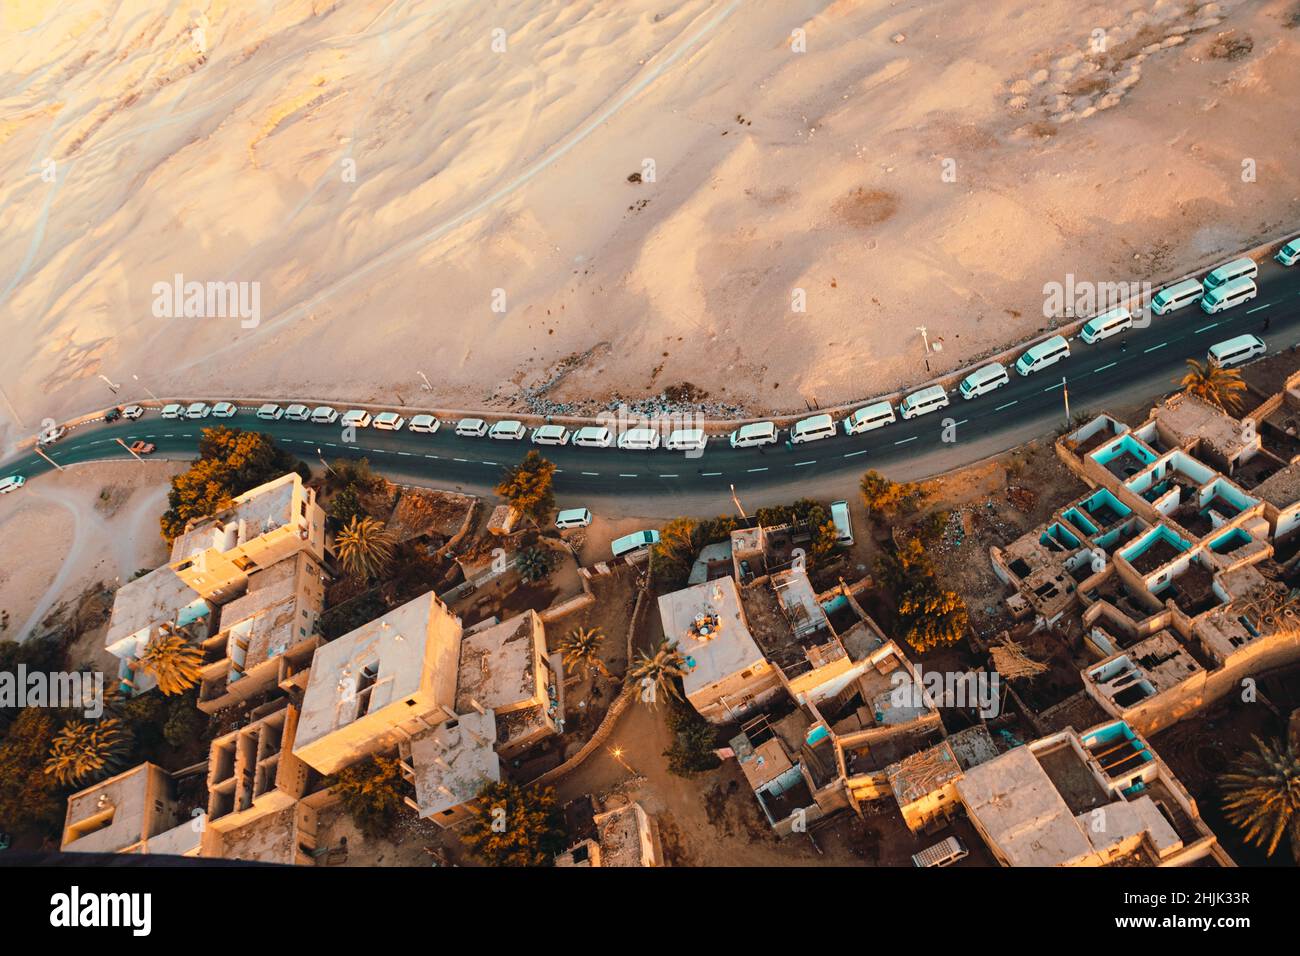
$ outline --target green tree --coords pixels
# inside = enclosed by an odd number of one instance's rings
[[[1233,412],[1239,408],[1242,402],[1242,394],[1247,388],[1239,370],[1220,367],[1207,360],[1203,365],[1194,359],[1187,359],[1189,370],[1178,383],[1184,393],[1195,396],[1228,412]]]
[[[585,679],[594,668],[607,678],[611,675],[600,656],[600,652],[605,636],[600,628],[580,628],[573,630],[559,640],[558,647],[567,671],[571,673],[579,671]]]
[[[802,498],[789,505],[759,509],[755,516],[761,526],[774,526],[784,524],[800,524],[812,529],[813,539],[805,556],[808,568],[815,567],[829,556],[836,546],[838,537],[829,509],[826,505],[813,499]]]
[[[344,529],[335,537],[335,548],[343,568],[350,574],[358,578],[369,579],[380,576],[391,565],[393,554],[393,543],[384,523],[368,516],[354,516]]]
[[[49,712],[33,708],[25,708],[19,714],[0,741],[0,830],[14,831],[30,827],[49,833],[56,832],[64,817],[64,804],[60,797],[60,785],[54,776],[43,772],[56,736],[56,722]]]
[[[406,786],[399,759],[378,755],[372,755],[328,778],[325,782],[337,796],[360,830],[368,837],[383,837],[390,832],[402,813]]]
[[[870,515],[892,516],[900,514],[909,514],[915,511],[924,497],[924,492],[920,485],[913,483],[896,483],[874,470],[870,470],[863,475],[860,481],[860,489],[863,502]]]
[[[481,859],[491,866],[536,867],[550,865],[555,855],[562,851],[564,842],[563,819],[556,802],[553,788],[541,788],[500,781],[488,785],[480,796],[469,805],[470,817],[461,840]]]
[[[201,648],[188,642],[181,634],[170,633],[158,635],[151,639],[137,660],[136,668],[155,679],[162,694],[169,696],[183,693],[200,681],[203,664],[203,654]]]
[[[521,551],[516,560],[516,566],[523,580],[533,583],[546,579],[553,571],[555,560],[551,551],[543,547],[534,546]]]
[[[214,514],[231,503],[233,498],[257,486],[296,470],[305,478],[311,477],[307,467],[278,446],[265,434],[220,426],[202,429],[198,457],[186,471],[172,478],[168,499],[169,508],[161,517],[161,533],[169,544],[182,533],[189,521]]]
[[[679,776],[690,776],[717,768],[722,764],[716,753],[716,729],[686,703],[671,698],[666,713],[666,725],[674,736],[673,742],[663,755],[668,758],[669,772]]]
[[[368,514],[362,504],[355,485],[349,484],[336,493],[330,502],[328,514],[342,525],[350,523],[352,519]]]
[[[1219,781],[1223,794],[1223,807],[1228,820],[1243,831],[1243,840],[1262,848],[1269,857],[1277,848],[1283,836],[1289,837],[1293,852],[1300,851],[1300,755],[1295,746],[1279,742],[1268,743],[1252,735],[1256,749],[1242,754],[1228,772],[1220,776]]]
[[[553,480],[556,465],[542,457],[537,451],[531,450],[520,463],[505,468],[502,480],[496,489],[496,493],[504,498],[522,514],[535,522],[543,520],[554,506]]]
[[[653,706],[660,695],[672,700],[681,696],[675,682],[687,673],[685,656],[677,649],[675,642],[663,639],[652,656],[641,652],[628,670],[628,679],[644,689],[652,689],[652,694],[642,694],[643,700]]]
[[[108,717],[93,722],[81,720],[69,721],[53,738],[44,771],[62,785],[82,785],[105,777],[120,766],[128,746],[120,719]]]
[[[882,587],[893,600],[897,619],[898,632],[909,645],[919,652],[958,643],[966,633],[968,622],[968,611],[960,595],[941,586],[932,562],[919,539],[911,538],[879,559],[876,571]]]

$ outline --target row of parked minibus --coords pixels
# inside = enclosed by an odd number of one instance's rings
[[[517,419],[491,423],[479,418],[465,418],[455,422],[454,431],[459,436],[511,441],[529,438],[533,444],[551,446],[568,445],[641,451],[664,449],[677,452],[700,452],[706,448],[709,439],[703,428],[664,429],[640,426],[617,433],[608,426],[593,425],[571,430],[561,425],[547,424],[530,429]],[[1206,313],[1214,314],[1255,299],[1258,267],[1252,258],[1242,257],[1210,271],[1202,281],[1191,277],[1162,289],[1153,296],[1149,305],[1152,314],[1162,316],[1198,302]],[[858,408],[839,423],[827,412],[800,420],[789,428],[788,441],[796,445],[835,436],[841,428],[846,435],[860,435],[902,419],[911,419],[949,406],[949,392],[939,383],[908,394],[896,407],[887,399]],[[402,430],[430,434],[437,432],[442,423],[431,414],[417,414],[408,419],[396,412],[371,413],[357,408],[340,414],[333,407],[265,404],[256,411],[257,418],[272,420],[287,419],[395,431]],[[1020,377],[1034,374],[1070,356],[1070,343],[1058,334],[1028,348],[1013,365]],[[1238,365],[1266,352],[1265,343],[1255,335],[1242,335],[1210,347],[1208,361],[1223,367]],[[967,401],[1004,387],[1011,380],[1007,367],[994,361],[968,374],[954,391]],[[1134,315],[1121,305],[1091,319],[1081,327],[1078,338],[1089,346],[1133,327]],[[778,443],[781,431],[771,420],[742,425],[727,436],[732,448],[756,447]],[[188,407],[170,404],[161,417],[205,417],[210,410],[202,402]],[[1274,258],[1285,267],[1300,261],[1299,236],[1282,246]],[[211,407],[212,415],[234,415],[235,407],[229,402]]]

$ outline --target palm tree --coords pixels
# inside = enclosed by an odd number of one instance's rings
[[[677,648],[676,643],[664,639],[652,657],[641,652],[628,671],[629,678],[639,684],[643,689],[642,699],[653,706],[656,701],[658,693],[662,692],[672,698],[681,698],[673,679],[683,677],[687,674],[686,658]],[[647,688],[654,688],[648,696],[643,691]]]
[[[182,635],[174,633],[164,633],[152,638],[136,662],[136,668],[155,678],[160,691],[167,696],[180,694],[197,684],[200,679],[203,662],[203,653],[199,647],[188,642]]]
[[[1224,793],[1223,807],[1228,820],[1244,831],[1244,840],[1263,848],[1270,857],[1283,836],[1289,834],[1294,849],[1300,845],[1300,753],[1294,747],[1280,743],[1268,744],[1253,736],[1257,750],[1242,755],[1230,771],[1218,778]]]
[[[1185,394],[1193,395],[1220,408],[1227,412],[1235,411],[1241,404],[1241,393],[1247,389],[1238,369],[1222,368],[1207,360],[1203,367],[1196,359],[1187,359],[1189,371],[1184,375],[1179,384]]]
[[[128,742],[118,718],[106,718],[93,723],[80,720],[71,721],[54,737],[44,771],[64,785],[75,785],[101,778],[118,767]]]
[[[541,581],[549,576],[553,569],[553,559],[551,554],[547,549],[539,547],[532,547],[521,551],[516,561],[516,565],[522,578],[526,581],[531,582]]]
[[[392,537],[385,527],[384,523],[368,516],[354,515],[343,530],[335,538],[336,551],[345,570],[354,577],[369,578],[378,576],[390,565],[393,557]]]
[[[611,675],[598,653],[605,637],[600,628],[576,628],[560,640],[558,647],[567,670],[571,673],[578,669],[584,678],[589,676],[593,667],[608,679]]]

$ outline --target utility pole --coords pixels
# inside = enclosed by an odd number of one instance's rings
[[[1068,391],[1068,384],[1065,376],[1062,377],[1062,382],[1066,422],[1068,426],[1071,419],[1070,414]]]
[[[739,500],[733,482],[730,486],[731,496],[736,508],[743,519],[748,520],[748,517]]]
[[[25,428],[25,425],[12,404],[7,394],[1,386],[0,389],[0,394],[4,399],[5,403],[8,407],[11,414],[18,424],[20,428]]]
[[[928,341],[928,331],[925,326],[921,326],[915,328],[922,336],[925,349],[925,362],[927,373],[931,371],[929,360],[930,349]]]
[[[427,391],[432,391],[432,387],[426,375],[421,371],[417,370],[417,372],[423,381],[423,385],[422,388]]]
[[[114,440],[130,453],[137,460],[142,462],[145,460],[120,438]]]
[[[114,395],[116,395],[120,386],[112,382],[107,376],[100,374],[98,377],[106,383]]]
[[[41,447],[40,448],[39,439],[34,448],[35,452],[58,470],[61,471],[66,470],[46,454]]]
[[[321,448],[317,447],[316,452],[317,450],[318,457],[321,463],[328,473],[333,474],[336,472],[328,465],[323,457],[323,454]]]
[[[133,373],[132,378],[141,385],[152,400],[159,401],[158,397],[139,379],[138,375]]]

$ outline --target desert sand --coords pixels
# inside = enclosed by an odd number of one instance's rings
[[[665,392],[700,397],[711,411],[770,412],[851,401],[925,379],[919,325],[928,327],[937,373],[1043,329],[1044,282],[1161,280],[1288,230],[1300,231],[1300,166],[1294,159],[1300,119],[1300,14],[1293,0],[949,0],[619,0],[242,0],[165,4],[138,0],[9,0],[0,14],[0,169],[0,435],[6,447],[46,417],[62,419],[113,399],[100,375],[123,387],[119,396],[273,396],[576,412]],[[256,283],[261,306],[256,328],[236,317],[156,318],[155,285],[185,281]]]
[[[165,509],[169,477],[185,468],[184,462],[142,461],[88,463],[54,473],[28,485],[21,494],[0,498],[0,581],[0,640],[22,639],[45,631],[41,624],[65,602],[75,602],[86,589],[100,583],[111,590],[130,580],[139,569],[153,569],[167,559],[167,548],[159,532],[159,517]]]

